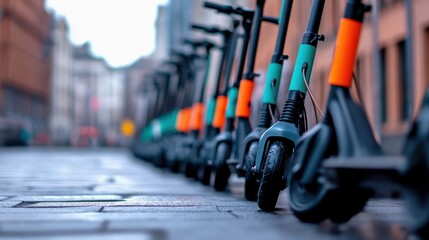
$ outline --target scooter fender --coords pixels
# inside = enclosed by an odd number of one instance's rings
[[[219,134],[213,139],[212,144],[213,144],[212,147],[209,160],[212,160],[216,159],[216,155],[218,146],[222,143],[226,143],[232,145],[233,140],[233,136],[232,132],[228,131],[224,131]]]
[[[237,166],[238,171],[240,169],[244,171],[245,171],[244,166],[246,166],[245,159],[246,154],[249,150],[251,144],[255,141],[259,141],[264,132],[268,129],[265,128],[257,127],[254,129],[247,135],[242,144],[243,145],[239,147],[239,156],[238,161],[240,164],[241,165]]]
[[[262,171],[262,167],[265,162],[266,157],[267,153],[267,147],[270,140],[277,139],[285,139],[293,142],[295,146],[300,136],[298,129],[294,124],[287,122],[279,121],[262,134],[258,144],[258,149],[256,159],[256,165],[253,173],[260,177]]]

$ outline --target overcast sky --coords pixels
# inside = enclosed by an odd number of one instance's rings
[[[47,8],[52,9],[57,13],[66,17],[70,27],[70,38],[74,44],[81,44],[87,41],[91,43],[92,49],[95,54],[104,58],[110,65],[115,67],[127,65],[144,55],[148,55],[153,52],[155,45],[155,31],[154,27],[158,5],[162,4],[166,4],[169,0],[47,0]]]

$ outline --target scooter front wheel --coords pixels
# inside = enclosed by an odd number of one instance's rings
[[[303,186],[300,182],[301,178],[301,174],[298,172],[292,172],[289,181],[289,196],[290,206],[294,214],[300,221],[308,223],[318,223],[328,218],[329,207],[328,205],[329,201],[328,196],[329,196],[328,191],[323,185],[320,185],[315,182],[315,186]]]
[[[318,125],[304,135],[295,148],[294,154],[291,160],[294,165],[288,176],[289,203],[291,209],[296,217],[303,222],[312,223],[317,223],[325,220],[329,217],[331,197],[331,188],[321,176],[320,171],[321,164],[324,156],[331,155],[331,151],[330,146],[335,145],[332,141],[332,132],[330,127],[323,125]]]
[[[263,167],[263,174],[261,180],[257,199],[259,208],[265,211],[271,211],[275,209],[280,192],[280,191],[284,189],[284,179],[285,163],[289,161],[292,153],[293,147],[281,141],[274,141],[269,144],[269,148],[265,163]]]
[[[198,152],[197,156],[198,156],[199,167],[198,170],[198,180],[204,185],[210,185],[210,181],[212,169],[208,162],[207,151],[208,153],[207,143],[204,143],[201,148]]]
[[[188,178],[196,178],[197,176],[196,164],[191,160],[193,160],[192,155],[193,151],[192,150],[192,146],[187,146],[183,148],[186,148],[184,160],[185,162],[185,176]]]
[[[230,147],[227,143],[220,143],[217,148],[216,151],[215,165],[214,174],[214,189],[218,191],[224,191],[228,183],[229,178],[231,174],[229,167],[227,164],[226,160],[230,157],[231,152]]]
[[[256,176],[253,174],[252,169],[255,166],[257,153],[258,144],[255,140],[255,142],[252,142],[250,146],[247,154],[245,158],[246,159],[245,166],[245,188],[244,192],[246,200],[251,201],[256,201],[259,188],[259,183],[257,180]]]

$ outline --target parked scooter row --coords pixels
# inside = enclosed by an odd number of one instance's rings
[[[290,207],[296,217],[305,222],[317,223],[328,219],[337,223],[344,223],[360,212],[371,197],[402,197],[407,201],[413,222],[411,229],[424,238],[429,236],[429,90],[426,94],[418,116],[413,124],[404,147],[403,155],[397,157],[385,156],[374,137],[364,110],[360,104],[353,100],[350,93],[357,50],[364,16],[372,9],[360,0],[348,0],[339,26],[337,40],[329,77],[330,92],[324,113],[315,103],[309,84],[318,44],[325,37],[318,33],[326,0],[313,0],[306,28],[303,33],[283,109],[277,114],[278,94],[282,77],[283,62],[287,60],[284,50],[294,0],[283,0],[278,17],[263,16],[265,0],[257,0],[254,9],[205,2],[203,7],[231,17],[231,26],[227,29],[193,23],[191,29],[207,33],[207,39],[186,39],[183,43],[191,46],[189,52],[175,52],[173,57],[166,63],[168,67],[151,75],[153,85],[156,90],[153,112],[148,112],[151,122],[143,126],[133,148],[135,155],[174,172],[183,172],[187,177],[196,179],[205,185],[211,185],[218,191],[226,190],[231,173],[245,178],[245,199],[256,202],[263,211],[274,211],[281,190],[288,189]],[[276,42],[270,63],[268,67],[256,127],[251,126],[252,108],[251,104],[255,78],[259,76],[255,70],[261,26],[264,21],[278,26]],[[307,93],[311,96],[316,117],[320,113],[323,117],[314,128],[309,129],[304,101]],[[221,56],[215,70],[211,69],[213,51],[219,51]],[[212,92],[208,92],[209,72],[217,72]],[[216,45],[212,39],[217,35],[221,36],[221,45]]]

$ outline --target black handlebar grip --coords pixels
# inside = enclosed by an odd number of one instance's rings
[[[274,17],[270,16],[264,16],[262,17],[262,21],[263,21],[274,24],[279,24],[279,18]]]
[[[198,24],[191,24],[191,28],[194,29],[202,30],[206,31],[208,28],[202,25]]]
[[[222,30],[216,27],[210,26],[210,27],[198,24],[191,24],[191,28],[193,29],[205,31],[207,33],[214,34],[221,33],[222,31]]]
[[[219,12],[227,13],[227,14],[232,12],[233,8],[231,6],[220,4],[215,3],[211,2],[205,1],[203,6],[206,8],[214,9],[218,11]]]

